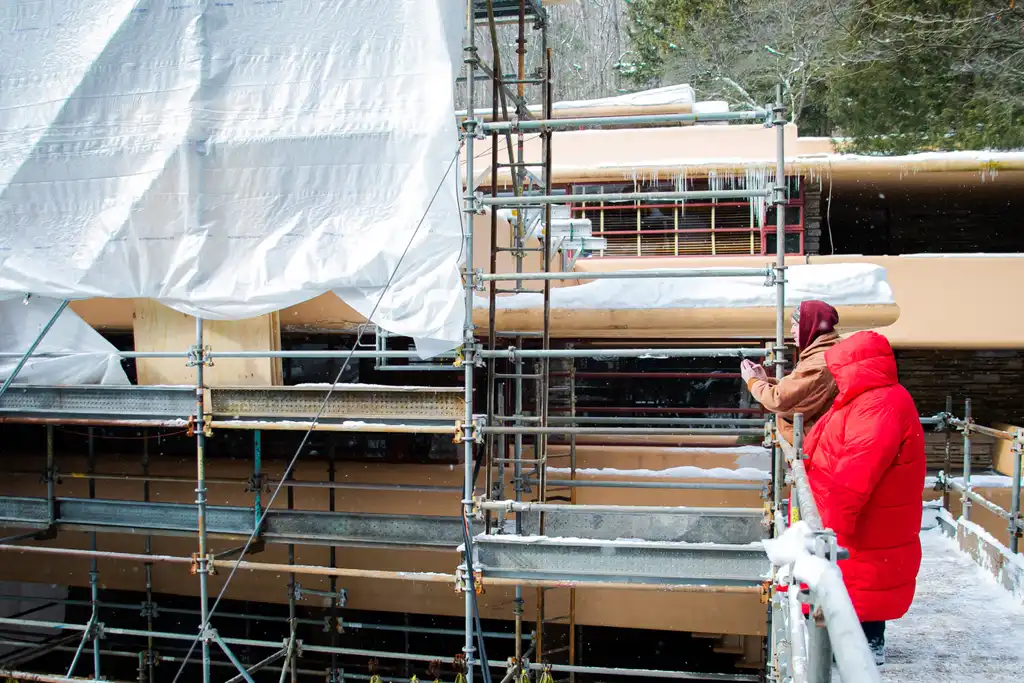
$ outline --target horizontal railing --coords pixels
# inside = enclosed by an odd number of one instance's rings
[[[1008,548],[1013,553],[1018,553],[1024,528],[1021,517],[1022,455],[1024,451],[1024,432],[1016,427],[1008,431],[980,425],[973,421],[971,402],[969,398],[965,403],[964,418],[951,415],[951,401],[947,401],[947,411],[936,416],[938,427],[947,433],[960,432],[963,437],[963,484],[951,476],[948,455],[945,469],[938,478],[937,487],[946,492],[955,491],[961,493],[962,517],[969,522],[971,515],[971,506],[976,503],[1007,522]],[[1010,508],[1006,509],[972,490],[973,446],[972,438],[975,433],[1010,443],[1012,452],[1011,493]],[[948,506],[948,495],[943,502]]]

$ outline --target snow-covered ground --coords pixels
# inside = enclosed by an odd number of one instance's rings
[[[1024,607],[959,549],[955,541],[934,528],[922,532],[923,558],[915,600],[908,614],[903,619],[886,625],[887,662],[882,670],[885,683],[1008,683],[1024,681]],[[834,671],[833,682],[840,681],[839,676]]]

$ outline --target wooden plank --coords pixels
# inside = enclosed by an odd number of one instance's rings
[[[269,327],[269,333],[271,345],[271,350],[278,351],[282,350],[281,335],[280,312],[276,311],[266,316]],[[284,384],[283,377],[283,359],[274,359],[271,363],[272,385],[279,386]]]
[[[993,468],[1001,474],[1008,476],[1013,476],[1013,458],[1012,442],[1003,440],[997,440],[995,444],[993,458]],[[993,425],[993,428],[1012,432],[1016,430],[1020,430],[1020,427],[1013,425],[998,423]],[[1024,472],[1024,463],[1022,463],[1022,472]]]
[[[133,322],[136,351],[185,351],[195,344],[195,318],[176,311],[151,300],[136,300]],[[229,321],[205,321],[204,326],[204,345],[215,351],[255,351],[280,349],[280,327],[278,314],[274,313],[254,318]],[[269,386],[282,384],[281,359],[247,358],[243,359],[217,359],[205,372],[205,386]],[[138,384],[143,385],[168,385],[195,384],[195,368],[188,366],[184,358],[166,359],[137,359]]]

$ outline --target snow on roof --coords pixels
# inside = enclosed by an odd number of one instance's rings
[[[698,278],[656,278],[595,280],[581,285],[553,288],[550,295],[552,309],[595,310],[770,307],[775,305],[775,290],[762,279],[749,277],[702,277]],[[885,268],[873,264],[852,263],[840,264],[797,265],[787,269],[786,304],[791,306],[806,300],[820,299],[835,305],[890,305],[894,303],[892,291],[887,282]],[[530,292],[497,298],[497,308],[501,310],[523,310],[542,306],[542,294]],[[478,308],[486,308],[489,302],[483,297],[476,297],[473,305]]]
[[[702,111],[709,111],[708,106],[719,112],[721,104],[717,101],[697,102],[694,90],[689,84],[680,84],[601,98],[578,100],[565,100],[552,103],[552,110],[556,112],[569,112],[596,109],[627,109],[647,107],[671,107],[676,104],[680,111],[688,111],[692,105],[696,109],[699,105]],[[530,112],[537,114],[541,112],[542,106],[537,104],[527,106]],[[487,106],[476,110],[477,114],[486,116],[490,110]],[[466,116],[466,109],[455,111],[456,118]]]
[[[785,166],[798,171],[824,167],[830,170],[849,170],[855,167],[867,168],[876,166],[899,167],[907,174],[931,170],[979,170],[995,172],[1006,166],[1006,170],[1024,170],[1024,151],[1001,152],[981,151],[949,151],[945,152],[926,152],[892,156],[847,154],[834,152],[824,153],[820,152],[789,154],[785,156]],[[613,159],[593,167],[606,170],[619,169],[669,168],[690,169],[707,167],[714,168],[742,169],[752,167],[774,167],[775,157],[766,155],[697,157],[657,156],[657,150],[651,149],[651,156],[643,160],[631,159],[622,163]],[[556,158],[555,165],[572,165],[571,160]],[[615,133],[619,131],[607,130],[602,133]],[[799,138],[798,147],[806,140]]]
[[[689,84],[679,84],[603,98],[580,100],[561,101],[553,103],[552,108],[556,110],[587,109],[591,108],[661,106],[677,104],[684,105],[694,104],[696,99],[694,90]]]

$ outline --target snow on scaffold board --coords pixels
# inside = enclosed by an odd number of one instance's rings
[[[742,308],[775,306],[775,287],[766,286],[765,278],[751,277],[703,277],[691,278],[654,277],[629,279],[599,279],[580,285],[554,288],[551,292],[551,309],[589,310],[602,309],[608,310],[696,308]],[[850,263],[790,266],[786,271],[786,304],[791,307],[804,300],[821,299],[835,306],[870,305],[890,305],[894,303],[893,293],[886,280],[885,268],[873,264]],[[520,293],[497,298],[497,308],[503,310],[523,310],[542,306],[542,295],[538,293]],[[488,304],[486,297],[476,297],[474,307],[486,308]],[[587,272],[580,272],[580,279],[586,279]]]

